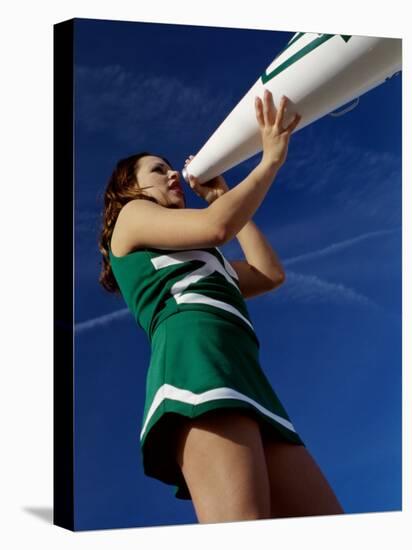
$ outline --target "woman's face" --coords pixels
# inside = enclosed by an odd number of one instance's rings
[[[146,156],[139,159],[137,164],[136,175],[139,187],[145,194],[154,198],[162,205],[169,208],[185,208],[185,198],[183,190],[180,184],[180,176],[178,171],[174,170],[163,160],[159,157],[155,156]]]

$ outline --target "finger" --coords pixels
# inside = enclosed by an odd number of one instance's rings
[[[283,126],[283,121],[288,101],[288,99],[286,96],[282,96],[277,114],[275,124],[280,128],[284,127]]]
[[[259,97],[255,97],[255,110],[256,118],[260,128],[264,127],[263,107],[261,99]]]
[[[268,125],[273,126],[276,120],[276,109],[273,101],[273,97],[271,92],[267,89],[265,89],[264,94],[264,108],[263,110],[265,123]]]
[[[287,132],[291,134],[300,122],[302,118],[302,117],[300,114],[296,113],[292,121],[285,130]]]
[[[198,178],[197,178],[194,176],[189,174],[189,184],[192,189],[198,186]]]

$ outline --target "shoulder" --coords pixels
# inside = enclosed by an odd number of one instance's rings
[[[155,209],[157,210],[165,208],[160,205],[154,200],[148,199],[132,199],[125,204],[121,209],[119,213],[117,218],[116,223],[123,224],[132,218],[134,218],[137,212],[140,214],[144,213],[144,211],[152,211]]]
[[[125,256],[129,253],[139,249],[139,247],[135,240],[132,241],[128,236],[130,236],[130,227],[137,213],[140,215],[147,209],[152,210],[149,205],[160,206],[151,200],[137,199],[135,200],[131,200],[122,207],[117,217],[112,234],[110,247],[114,256],[119,257]]]

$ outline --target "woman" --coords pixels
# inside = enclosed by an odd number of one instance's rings
[[[119,161],[106,189],[104,218],[100,247],[104,262],[100,283],[111,292],[120,291],[139,325],[146,331],[151,344],[152,354],[147,377],[145,406],[140,440],[145,474],[177,486],[176,498],[191,499],[199,522],[203,523],[342,513],[342,509],[325,478],[310,455],[259,365],[259,344],[244,299],[275,289],[284,281],[284,273],[275,252],[251,220],[285,160],[290,136],[300,120],[299,114],[283,129],[287,99],[283,98],[277,111],[271,93],[266,90],[263,100],[256,98],[255,111],[261,134],[263,152],[261,162],[243,181],[230,190],[221,175],[201,186],[195,177],[190,177],[190,188],[209,204],[205,209],[187,209],[178,174],[164,158],[146,152]],[[228,262],[218,248],[236,235],[248,260]]]

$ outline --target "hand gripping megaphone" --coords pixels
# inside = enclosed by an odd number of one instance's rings
[[[287,44],[283,51],[278,55],[225,119],[182,172],[187,182],[189,173],[197,177],[200,183],[204,183],[254,155],[262,150],[260,130],[256,119],[254,101],[256,96],[263,98],[264,88],[269,89],[272,93],[275,105],[278,106],[282,95],[287,96],[289,100],[285,118],[285,126],[290,123],[297,111],[302,117],[294,133],[318,119],[374,88],[401,70],[402,56],[402,48],[401,39],[357,36],[308,33],[296,33]]]

